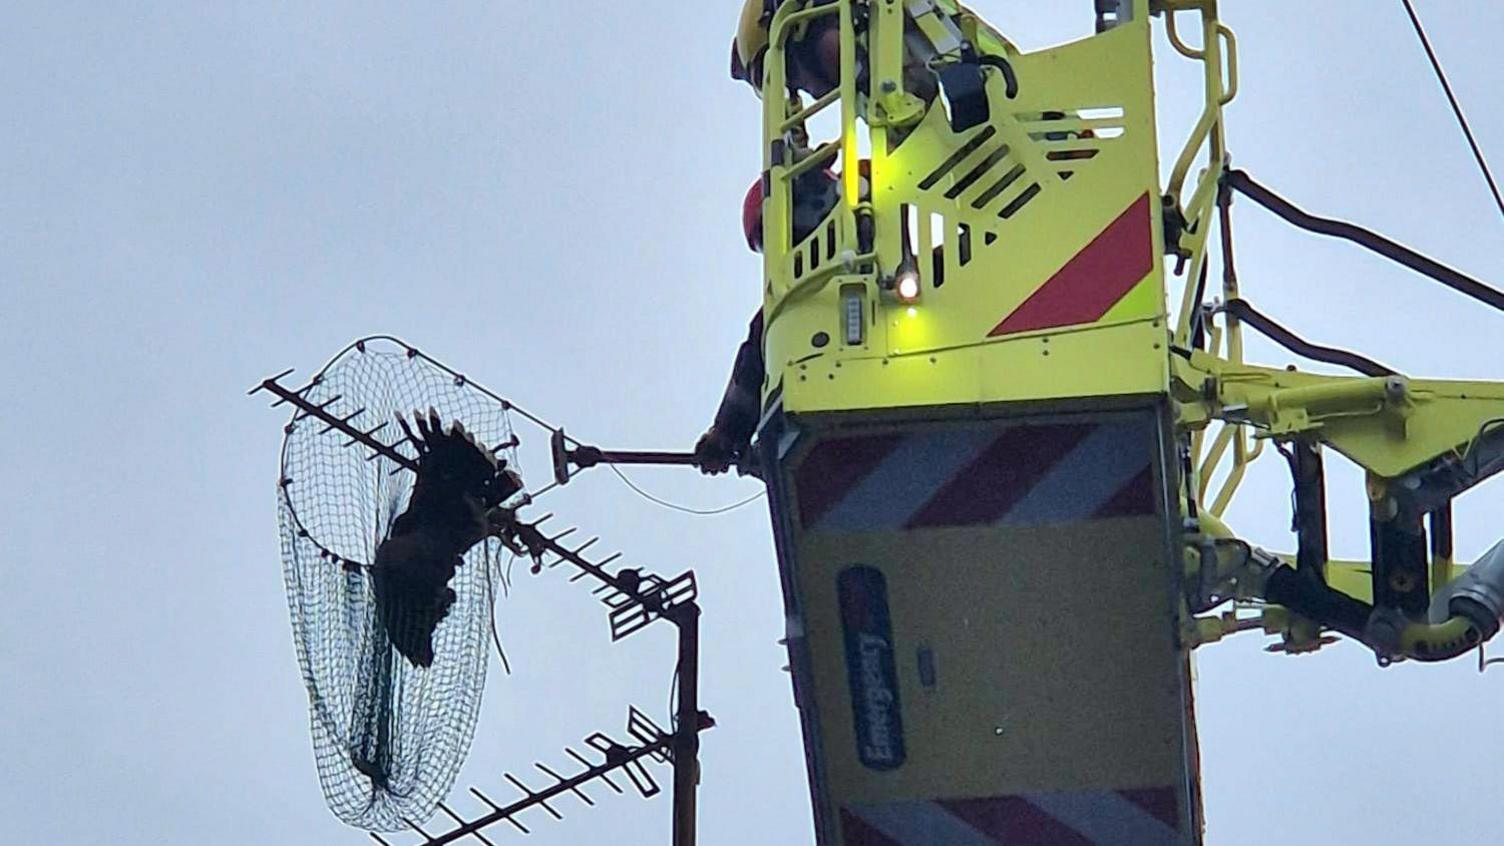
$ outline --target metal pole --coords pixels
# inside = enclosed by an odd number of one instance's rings
[[[697,787],[699,779],[698,757],[700,724],[698,702],[698,623],[701,609],[692,601],[670,608],[668,615],[678,628],[678,649],[676,723],[673,741],[674,759],[673,822],[672,846],[693,846],[696,842]]]
[[[1323,452],[1319,441],[1298,439],[1291,446],[1291,465],[1294,481],[1295,528],[1297,535],[1297,568],[1312,570],[1322,583],[1326,583],[1326,571],[1329,555]]]
[[[699,462],[694,453],[690,452],[628,451],[599,451],[596,460],[600,463],[614,464],[694,466]],[[583,462],[579,462],[581,466],[585,466]]]

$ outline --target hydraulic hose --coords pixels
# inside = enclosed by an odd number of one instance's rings
[[[1426,621],[1414,621],[1397,608],[1377,608],[1325,584],[1316,568],[1296,568],[1283,563],[1270,569],[1261,590],[1265,599],[1298,615],[1361,642],[1375,651],[1382,663],[1401,657],[1423,662],[1438,662],[1458,657],[1496,636],[1504,622],[1504,541],[1499,542],[1459,576],[1436,592]],[[1231,528],[1209,513],[1199,515],[1200,529],[1213,538],[1234,539]]]
[[[1400,636],[1400,645],[1405,655],[1424,661],[1436,661],[1458,656],[1490,639],[1499,631],[1504,615],[1504,541],[1491,549],[1461,575],[1437,592],[1430,609],[1431,619],[1445,621],[1433,624],[1412,623],[1403,629]]]
[[[1373,232],[1349,223],[1315,216],[1299,208],[1255,181],[1244,171],[1232,170],[1223,175],[1224,184],[1243,194],[1293,225],[1311,232],[1345,239],[1409,268],[1478,301],[1504,312],[1504,292],[1490,286]]]
[[[1312,343],[1303,339],[1257,310],[1244,299],[1236,298],[1226,302],[1222,310],[1263,334],[1287,350],[1312,360],[1346,367],[1371,377],[1396,375],[1396,371],[1356,353]]]
[[[1455,596],[1448,605],[1451,617],[1439,623],[1412,622],[1396,610],[1376,610],[1369,604],[1353,598],[1322,583],[1313,571],[1301,571],[1283,564],[1272,571],[1265,587],[1265,596],[1271,602],[1365,644],[1374,650],[1384,662],[1399,657],[1425,662],[1442,661],[1461,656],[1496,634],[1500,626],[1499,617],[1482,604],[1464,596]]]
[[[1321,582],[1315,571],[1300,571],[1287,565],[1281,565],[1271,572],[1265,586],[1265,597],[1269,602],[1283,606],[1295,613],[1369,645],[1368,622],[1373,613],[1372,606],[1336,590]]]
[[[1478,605],[1476,610],[1454,616],[1442,623],[1434,624],[1411,623],[1401,631],[1399,650],[1403,656],[1422,662],[1436,662],[1458,657],[1473,649],[1497,633],[1499,626],[1498,619],[1488,620],[1486,625],[1482,625],[1488,616]],[[1481,614],[1484,619],[1476,619],[1474,614]]]

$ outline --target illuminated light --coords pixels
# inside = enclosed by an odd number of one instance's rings
[[[908,317],[912,318],[917,315],[917,310],[913,307],[909,307],[906,312]]]
[[[910,303],[917,301],[920,294],[920,282],[917,272],[910,270],[904,270],[896,279],[894,289],[896,295],[901,302]]]

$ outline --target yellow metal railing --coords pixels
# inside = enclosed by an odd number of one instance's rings
[[[1239,86],[1236,35],[1218,19],[1217,0],[1161,0],[1168,40],[1179,54],[1203,64],[1204,105],[1199,118],[1176,159],[1166,187],[1166,203],[1181,210],[1186,224],[1179,244],[1167,244],[1167,248],[1184,250],[1190,256],[1174,337],[1176,345],[1189,348],[1196,311],[1202,306],[1197,297],[1208,256],[1208,243],[1220,197],[1220,181],[1228,163],[1224,134],[1223,109],[1236,95]],[[1230,465],[1208,508],[1214,515],[1222,515],[1245,476],[1247,465],[1262,453],[1263,441],[1250,442],[1246,425],[1227,423],[1206,445],[1204,430],[1193,435],[1191,447],[1199,498],[1205,501],[1213,477],[1231,453]],[[1243,341],[1240,322],[1233,316],[1224,314],[1222,327],[1209,327],[1209,350],[1235,363],[1243,363]],[[1175,17],[1183,10],[1198,13],[1202,38],[1201,47],[1192,47],[1182,38]],[[1239,297],[1236,275],[1224,273],[1221,296],[1225,301]],[[1205,161],[1188,199],[1185,195],[1186,183],[1197,160]]]
[[[838,239],[845,243],[855,231],[854,210],[859,187],[857,119],[856,41],[852,0],[837,0],[816,5],[794,2],[781,4],[770,23],[770,42],[764,62],[764,163],[772,185],[765,202],[765,233],[772,233],[775,238],[764,238],[769,257],[787,255],[793,245],[789,243],[793,182],[800,176],[839,159],[844,195],[849,199],[838,223]],[[839,86],[806,105],[798,94],[787,95],[787,44],[800,28],[830,14],[838,17],[842,72]],[[798,161],[792,161],[792,145],[787,141],[794,133],[802,134],[805,123],[838,102],[841,110],[840,138],[822,144]],[[782,161],[773,160],[777,150],[782,150]]]
[[[1191,243],[1178,245],[1190,249],[1191,260],[1174,339],[1179,344],[1188,345],[1195,308],[1194,294],[1206,253],[1206,244],[1211,228],[1211,214],[1216,202],[1221,176],[1227,164],[1222,110],[1236,94],[1238,83],[1235,36],[1217,18],[1216,0],[1163,0],[1169,40],[1179,53],[1203,63],[1205,101],[1201,115],[1176,160],[1167,185],[1167,197],[1183,210],[1187,225],[1186,237]],[[1175,24],[1175,12],[1192,10],[1200,13],[1204,46],[1199,49],[1190,48],[1181,38]],[[1187,202],[1183,200],[1184,188],[1191,169],[1204,149],[1207,161]],[[1241,336],[1234,319],[1229,321],[1229,352],[1236,351],[1241,362]]]

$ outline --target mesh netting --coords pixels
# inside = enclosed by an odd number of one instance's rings
[[[283,448],[279,508],[282,559],[296,649],[309,696],[314,753],[321,785],[331,810],[346,824],[384,832],[427,819],[452,786],[472,740],[486,675],[490,618],[503,549],[493,537],[470,548],[449,584],[456,598],[432,636],[433,661],[420,667],[394,649],[378,617],[370,564],[411,494],[415,475],[384,456],[369,460],[371,451],[310,417],[290,423]],[[372,436],[413,458],[417,451],[402,438],[393,413],[433,407],[446,424],[457,419],[486,446],[513,442],[507,408],[495,398],[397,342],[372,339],[350,347],[326,367],[303,397],[317,405],[339,396],[327,409],[340,417],[364,408],[350,423],[368,431],[380,422],[393,421]],[[516,465],[512,448],[498,453]]]

